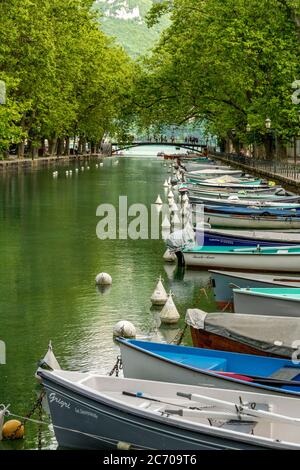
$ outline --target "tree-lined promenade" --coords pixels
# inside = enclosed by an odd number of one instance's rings
[[[221,149],[228,152],[250,151],[254,157],[286,157],[286,147],[300,135],[299,105],[292,101],[292,94],[300,95],[292,86],[300,79],[300,0],[166,0],[154,4],[148,15],[149,27],[158,21],[162,15],[169,14],[171,24],[162,34],[159,42],[149,54],[135,62],[101,30],[101,24],[93,11],[93,0],[1,0],[0,5],[0,82],[6,83],[7,93],[6,103],[0,107],[0,155],[7,154],[12,145],[16,145],[19,159],[25,155],[34,159],[37,155],[62,155],[70,153],[70,142],[76,141],[78,153],[84,153],[88,142],[90,153],[98,153],[103,137],[109,135],[113,141],[128,142],[134,128],[143,134],[161,134],[164,128],[193,122],[206,126],[207,135],[217,135]]]
[[[67,154],[70,148],[69,142],[75,135],[78,140],[78,150],[83,152],[88,141],[92,152],[96,152],[105,133],[118,131],[118,122],[122,114],[122,107],[129,100],[133,70],[133,64],[123,50],[101,31],[98,20],[92,12],[93,0],[1,0],[0,5],[0,80],[6,84],[6,103],[0,107],[0,153],[5,154],[12,144],[16,144],[18,156],[23,157],[25,147],[27,155],[34,157],[38,154],[60,155]]]

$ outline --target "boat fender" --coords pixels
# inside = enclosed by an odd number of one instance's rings
[[[128,338],[135,338],[136,336],[136,329],[135,327],[132,323],[128,321],[122,320],[117,323],[113,328],[113,336],[116,337],[121,336],[119,337]]]
[[[21,439],[24,437],[24,425],[18,420],[13,419],[8,421],[3,425],[2,434],[3,438],[8,440],[12,440]]]
[[[171,253],[169,249],[167,249],[163,256],[164,261],[169,262],[174,262],[176,261],[176,257],[175,253]]]
[[[103,273],[100,273],[96,276],[95,281],[97,285],[111,285],[112,283],[112,277],[107,273],[101,272]]]

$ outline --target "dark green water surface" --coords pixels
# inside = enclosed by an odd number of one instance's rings
[[[161,185],[169,175],[161,159],[147,155],[139,156],[137,152],[134,156],[118,157],[119,165],[115,164],[117,158],[105,160],[103,167],[97,169],[94,161],[89,162],[90,169],[75,174],[75,165],[58,168],[59,178],[53,179],[53,168],[6,174],[0,176],[0,340],[5,341],[7,352],[7,365],[0,365],[0,403],[10,404],[11,412],[22,415],[26,414],[36,399],[38,388],[34,377],[37,361],[45,355],[50,338],[53,344],[54,351],[62,367],[79,371],[94,370],[106,373],[113,367],[119,351],[112,338],[112,327],[119,320],[126,319],[134,323],[140,336],[153,336],[160,341],[170,341],[184,324],[184,316],[187,308],[196,307],[212,310],[214,305],[201,289],[207,283],[208,274],[204,272],[178,272],[175,265],[165,265],[162,258],[165,248],[163,240],[99,240],[96,235],[96,227],[99,219],[96,215],[97,206],[102,203],[110,203],[118,207],[119,195],[128,195],[128,204],[143,203],[149,208],[159,193],[162,198],[166,197]],[[174,328],[157,328],[157,313],[150,310],[150,297],[160,274],[164,277],[166,287],[175,293],[174,299],[181,316],[180,324]],[[0,449],[18,448],[23,449],[37,448],[38,442],[37,424],[26,425],[26,438],[17,442],[0,442]],[[95,286],[95,276],[102,271],[110,273],[114,283],[108,292],[101,294]],[[57,448],[51,428],[45,426],[42,435],[44,448]],[[66,178],[65,171],[71,168],[74,176]],[[188,332],[183,341],[188,345],[190,340]]]

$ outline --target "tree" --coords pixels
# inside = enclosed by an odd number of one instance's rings
[[[163,34],[159,44],[153,52],[152,56],[146,58],[141,65],[139,74],[135,82],[137,100],[136,105],[137,115],[141,126],[147,126],[157,122],[164,124],[179,124],[194,118],[205,121],[207,127],[221,139],[247,143],[246,127],[248,122],[265,145],[267,153],[271,156],[270,138],[265,127],[265,119],[270,116],[278,137],[278,142],[282,145],[299,131],[297,111],[291,100],[291,86],[299,73],[299,47],[297,23],[295,19],[297,2],[281,0],[253,0],[249,3],[242,0],[175,0],[155,6],[149,16],[149,22],[154,23],[161,13],[167,10],[171,13],[172,24]]]
[[[98,19],[92,9],[93,0],[25,0],[21,3],[17,0],[1,0],[0,5],[0,35],[2,39],[0,46],[0,79],[7,81],[8,97],[7,105],[0,111],[3,118],[0,130],[0,148],[7,149],[11,142],[19,142],[19,156],[23,156],[25,139],[27,139],[32,157],[36,156],[39,149],[45,150],[44,141],[48,141],[50,154],[68,152],[70,136],[76,134],[87,140],[99,141],[105,133],[116,127],[121,108],[120,103],[129,93],[133,71],[133,66],[129,57],[108,38],[99,28]]]

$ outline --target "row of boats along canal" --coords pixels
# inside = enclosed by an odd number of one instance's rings
[[[173,174],[164,185],[169,187],[168,202],[174,213],[175,193],[181,203],[179,213],[186,216],[184,229],[174,231],[166,239],[170,260],[176,253],[178,262],[194,268],[209,269],[217,303],[223,311],[210,313],[190,308],[186,314],[186,322],[191,330],[194,348],[119,337],[115,340],[120,345],[124,377],[103,376],[95,373],[61,370],[50,347],[37,373],[45,389],[56,438],[60,446],[78,449],[174,449],[178,450],[227,449],[300,449],[300,364],[298,360],[300,340],[300,277],[296,277],[300,269],[300,196],[290,193],[272,183],[253,178],[200,155],[162,155],[164,164]],[[205,227],[192,226],[188,215],[204,209]],[[231,305],[234,313],[225,312]],[[161,296],[167,299],[165,292],[161,291]],[[159,286],[155,297],[160,297]]]

